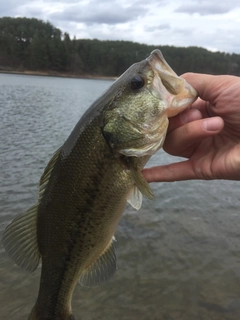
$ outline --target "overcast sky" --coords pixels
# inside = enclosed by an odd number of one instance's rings
[[[240,53],[240,0],[228,0],[224,1],[218,0],[0,0],[0,15],[14,17],[34,17],[45,21],[47,20],[64,32],[68,32],[71,37],[76,36],[76,38],[91,38],[114,40],[128,40],[143,43],[157,45],[192,46],[200,46],[215,51],[219,51]]]

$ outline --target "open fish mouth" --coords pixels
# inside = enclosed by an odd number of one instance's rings
[[[170,105],[167,110],[168,117],[174,116],[183,110],[195,101],[197,97],[197,93],[195,89],[182,78],[177,75],[168,64],[164,58],[160,50],[154,50],[151,54],[146,60],[148,61],[155,73],[155,78],[153,81],[153,87],[152,94],[161,99],[166,99],[166,101],[171,101]]]

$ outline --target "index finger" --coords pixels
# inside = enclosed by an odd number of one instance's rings
[[[208,101],[212,104],[214,104],[216,99],[222,92],[224,87],[229,85],[229,79],[230,81],[233,77],[234,76],[220,75],[211,75],[207,74],[191,73],[186,73],[180,76],[185,79],[198,93],[200,98],[206,101]]]
[[[175,116],[169,119],[168,133],[172,132],[174,130],[179,127],[184,125],[190,122],[197,120],[202,119],[202,115],[200,111],[196,109],[192,109],[190,108]]]

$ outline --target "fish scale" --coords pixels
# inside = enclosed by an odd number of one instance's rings
[[[155,50],[148,58],[131,66],[83,115],[62,147],[57,150],[48,164],[40,180],[38,203],[27,211],[14,219],[3,233],[3,244],[8,254],[19,266],[31,272],[36,269],[41,258],[42,262],[40,285],[37,301],[29,316],[28,320],[73,320],[71,305],[72,295],[78,281],[84,286],[93,287],[103,283],[113,276],[117,268],[117,261],[114,245],[114,234],[127,202],[137,209],[141,207],[142,195],[152,199],[154,194],[140,172],[148,160],[162,146],[167,132],[168,118],[187,108],[197,97],[196,91],[183,79],[179,78],[167,64],[159,50]]]

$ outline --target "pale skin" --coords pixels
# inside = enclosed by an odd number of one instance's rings
[[[182,180],[201,179],[208,180],[217,179],[240,180],[240,77],[224,75],[220,76],[216,76],[203,74],[188,73],[181,76],[195,88],[199,95],[198,100],[189,108],[180,114],[170,119],[168,131],[166,139],[163,148],[168,154],[187,158],[185,160],[167,165],[162,165],[143,170],[143,175],[148,182],[178,181]]]

